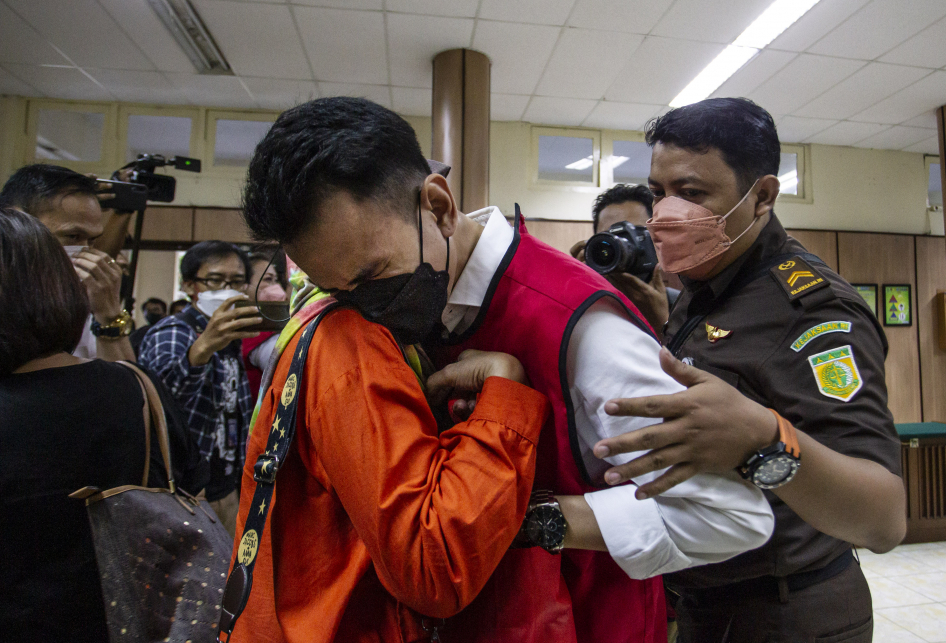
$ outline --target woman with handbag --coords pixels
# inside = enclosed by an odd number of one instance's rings
[[[101,584],[86,506],[68,495],[80,487],[93,486],[106,489],[127,485],[166,486],[167,474],[157,440],[146,438],[145,401],[138,377],[127,365],[73,357],[90,309],[86,292],[62,246],[48,229],[35,218],[15,209],[0,208],[0,517],[0,637],[5,641],[67,640],[76,642],[109,640]],[[199,493],[206,475],[184,425],[175,419],[169,396],[160,391],[169,420],[169,440],[175,477],[186,490]]]

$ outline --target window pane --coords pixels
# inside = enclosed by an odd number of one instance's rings
[[[781,153],[780,158],[780,164],[778,178],[781,185],[780,194],[798,195],[798,185],[799,179],[797,169],[797,153]]]
[[[652,150],[645,142],[620,141],[613,141],[613,155],[610,160],[613,170],[614,183],[626,183],[647,185],[650,169]]]
[[[928,207],[943,207],[943,202],[941,172],[941,167],[939,163],[931,163],[929,169],[928,192]]]
[[[538,176],[539,180],[581,182],[593,183],[594,179],[593,166],[594,142],[592,138],[582,138],[555,136],[539,136],[539,171]]]
[[[214,165],[244,167],[248,165],[252,157],[256,145],[262,139],[272,126],[271,122],[262,121],[232,120],[218,119],[216,123],[216,132],[214,156]]]
[[[130,115],[128,119],[128,141],[126,153],[126,161],[134,161],[139,154],[160,154],[168,158],[175,156],[190,156],[190,143],[192,123],[192,119],[188,117],[177,117],[142,115]]]
[[[104,113],[57,110],[39,110],[36,146],[36,159],[96,162],[101,160],[105,117]]]

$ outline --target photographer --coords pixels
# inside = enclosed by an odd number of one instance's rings
[[[101,202],[111,196],[102,194],[96,179],[63,167],[43,164],[23,166],[13,174],[0,191],[0,203],[31,214],[47,227],[65,248],[88,295],[91,305],[91,313],[74,354],[79,357],[98,358],[108,361],[136,360],[128,338],[133,328],[131,317],[122,307],[120,296],[122,270],[114,258],[102,250],[92,247],[100,242],[107,228]],[[115,220],[120,228],[122,217]],[[124,239],[124,231],[120,231],[119,238]]]
[[[190,296],[191,304],[180,313],[160,320],[148,333],[141,344],[140,363],[160,378],[178,402],[203,457],[210,462],[211,476],[206,489],[206,497],[229,532],[234,533],[241,473],[253,403],[246,374],[241,362],[240,341],[258,335],[246,329],[263,321],[255,306],[235,306],[239,301],[248,299],[245,293],[251,271],[250,263],[245,253],[233,244],[220,241],[204,241],[189,249],[181,261],[182,289]]]
[[[595,234],[608,230],[617,223],[626,222],[643,229],[646,222],[652,215],[654,197],[647,186],[618,184],[599,195],[593,206],[593,229]],[[669,311],[679,294],[679,290],[666,287],[661,270],[657,268],[652,273],[649,282],[629,273],[616,271],[604,276],[638,307],[659,337],[662,335],[663,327],[669,316]],[[570,250],[573,257],[585,262],[584,251],[588,241],[579,241]]]

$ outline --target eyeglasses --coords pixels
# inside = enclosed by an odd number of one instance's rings
[[[247,286],[247,282],[245,278],[239,277],[228,280],[219,277],[201,278],[194,277],[193,281],[201,283],[213,290],[219,290],[225,288],[231,288],[237,290],[243,289]]]

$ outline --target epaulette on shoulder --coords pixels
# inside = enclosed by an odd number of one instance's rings
[[[785,292],[791,302],[799,300],[828,287],[831,283],[822,273],[800,257],[796,256],[771,268],[770,272]]]

